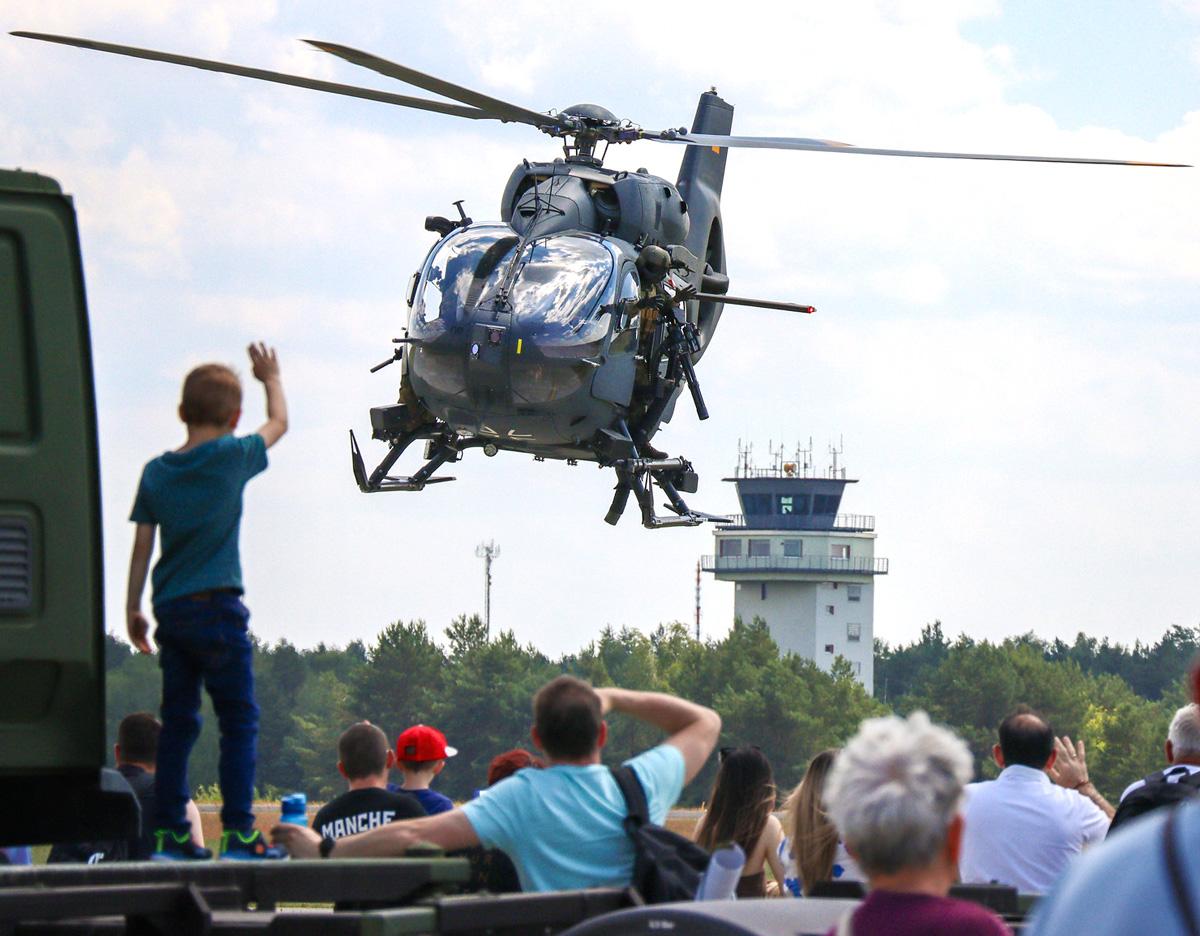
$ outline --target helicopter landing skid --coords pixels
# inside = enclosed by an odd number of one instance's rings
[[[692,494],[697,488],[698,479],[690,463],[682,458],[627,458],[612,462],[617,474],[617,483],[611,505],[604,521],[614,526],[623,514],[631,492],[636,497],[642,516],[642,525],[649,529],[696,526],[708,521],[719,522],[728,519],[691,510],[679,493],[681,488]],[[656,512],[651,485],[657,485],[669,500],[665,506],[674,513],[675,517],[659,517]]]
[[[419,436],[415,432],[402,437],[392,444],[387,454],[371,475],[367,476],[364,459],[352,429],[350,435],[352,468],[355,480],[360,490],[365,493],[396,491],[421,491],[427,484],[441,483],[456,480],[450,476],[433,477],[433,472],[446,462],[458,460],[459,451],[450,446],[443,444],[436,448],[426,464],[410,477],[392,477],[387,473],[411,442]]]

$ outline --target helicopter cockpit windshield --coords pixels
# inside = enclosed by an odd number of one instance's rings
[[[603,339],[608,325],[599,314],[600,301],[612,278],[615,264],[611,250],[598,239],[587,235],[558,234],[532,241],[525,246],[505,296],[501,296],[520,238],[506,225],[470,227],[445,239],[427,259],[414,303],[411,327],[418,337],[430,338],[470,318],[475,309],[494,311],[499,300],[513,316],[512,322],[536,345],[552,356],[556,347],[574,348]]]

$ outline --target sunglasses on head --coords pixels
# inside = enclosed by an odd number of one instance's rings
[[[726,757],[731,753],[735,751],[748,749],[761,752],[761,748],[756,745],[740,745],[738,746],[729,746],[721,747],[718,751],[718,763],[723,762]]]

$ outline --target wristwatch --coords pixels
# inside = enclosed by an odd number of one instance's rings
[[[328,858],[335,847],[336,841],[333,837],[327,836],[321,840],[319,847],[319,854],[321,858]]]

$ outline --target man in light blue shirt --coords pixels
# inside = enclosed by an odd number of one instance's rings
[[[281,824],[271,833],[294,857],[387,857],[399,855],[416,842],[429,842],[451,851],[481,845],[505,850],[516,866],[524,891],[536,891],[628,885],[632,876],[635,849],[622,825],[627,812],[624,799],[608,768],[601,764],[601,752],[607,738],[606,713],[619,712],[649,723],[669,735],[664,743],[628,761],[646,793],[651,820],[661,824],[686,783],[698,773],[714,748],[720,732],[721,718],[712,710],[667,694],[608,688],[595,689],[575,677],[561,676],[542,687],[534,698],[533,742],[547,755],[546,769],[521,771],[483,792],[477,800],[439,815],[399,822],[332,842],[303,827]]]

